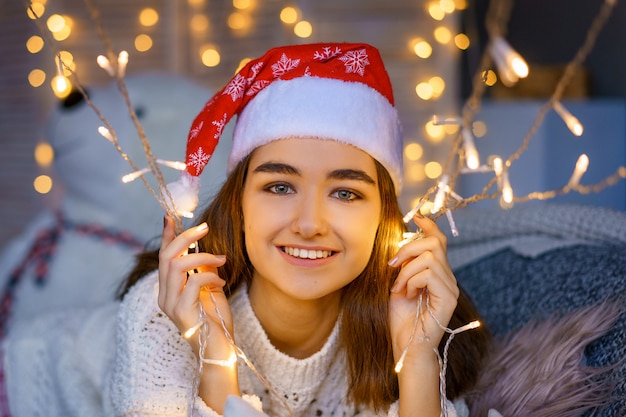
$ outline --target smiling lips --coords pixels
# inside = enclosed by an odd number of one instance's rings
[[[307,249],[287,247],[282,247],[283,252],[287,253],[288,255],[302,259],[323,259],[331,256],[334,252],[326,250],[321,250]]]

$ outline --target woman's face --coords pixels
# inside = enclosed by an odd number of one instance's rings
[[[254,268],[253,285],[285,295],[296,300],[315,300],[329,296],[339,296],[339,290],[357,277],[369,262],[380,218],[381,206],[375,162],[368,154],[352,146],[328,140],[298,138],[274,141],[255,150],[251,158],[243,193],[243,210],[246,250]]]

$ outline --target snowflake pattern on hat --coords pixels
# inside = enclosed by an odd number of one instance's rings
[[[375,48],[365,44],[329,43],[320,44],[298,45],[276,48],[269,51],[263,56],[248,63],[209,101],[193,123],[188,136],[186,165],[188,173],[195,177],[200,174],[210,159],[225,126],[233,116],[239,114],[251,99],[276,80],[288,80],[304,76],[339,79],[345,81],[355,81],[367,84],[388,99],[393,106],[393,97],[390,83],[386,80],[381,80],[376,75],[380,70],[367,71],[373,53],[376,57],[375,61],[382,69],[382,63]]]

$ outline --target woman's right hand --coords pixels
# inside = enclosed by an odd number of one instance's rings
[[[188,247],[209,233],[206,223],[191,228],[175,237],[174,222],[172,218],[166,216],[159,255],[159,285],[158,304],[161,309],[174,323],[183,334],[199,322],[199,307],[201,301],[209,319],[211,338],[223,333],[221,323],[209,294],[209,291],[213,293],[218,308],[228,328],[232,335],[232,319],[228,302],[223,291],[225,281],[218,276],[217,268],[225,263],[226,257],[207,253],[188,252]],[[197,354],[197,342],[191,344]],[[190,341],[198,338],[189,338]]]
[[[218,276],[217,268],[226,262],[226,257],[207,253],[187,252],[190,246],[209,232],[206,223],[191,228],[176,236],[173,219],[166,216],[159,255],[159,285],[158,304],[161,309],[174,323],[183,335],[189,329],[200,322],[199,308],[201,302],[208,319],[209,328],[208,341],[204,353],[205,358],[219,361],[231,359],[233,349],[224,331],[221,320],[223,319],[229,334],[233,336],[233,324],[231,310],[223,288],[225,281]],[[203,366],[203,373],[200,383],[200,394],[208,405],[221,413],[227,394],[239,394],[236,374],[236,366],[228,367],[211,364]],[[199,350],[197,333],[187,339],[197,358]],[[211,300],[211,293],[215,301]]]

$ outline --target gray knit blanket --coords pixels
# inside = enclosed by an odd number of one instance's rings
[[[449,236],[449,257],[460,285],[467,290],[495,337],[502,337],[521,328],[530,321],[569,313],[578,308],[590,306],[609,300],[626,301],[626,213],[600,207],[548,204],[526,204],[509,210],[493,209],[460,209],[453,213],[459,233],[457,237]],[[584,416],[626,417],[626,315],[623,314],[605,334],[585,347],[583,361],[590,367],[604,367],[618,364],[613,377],[614,389],[610,405],[605,408],[585,411]],[[437,223],[444,232],[449,230],[444,217]]]

